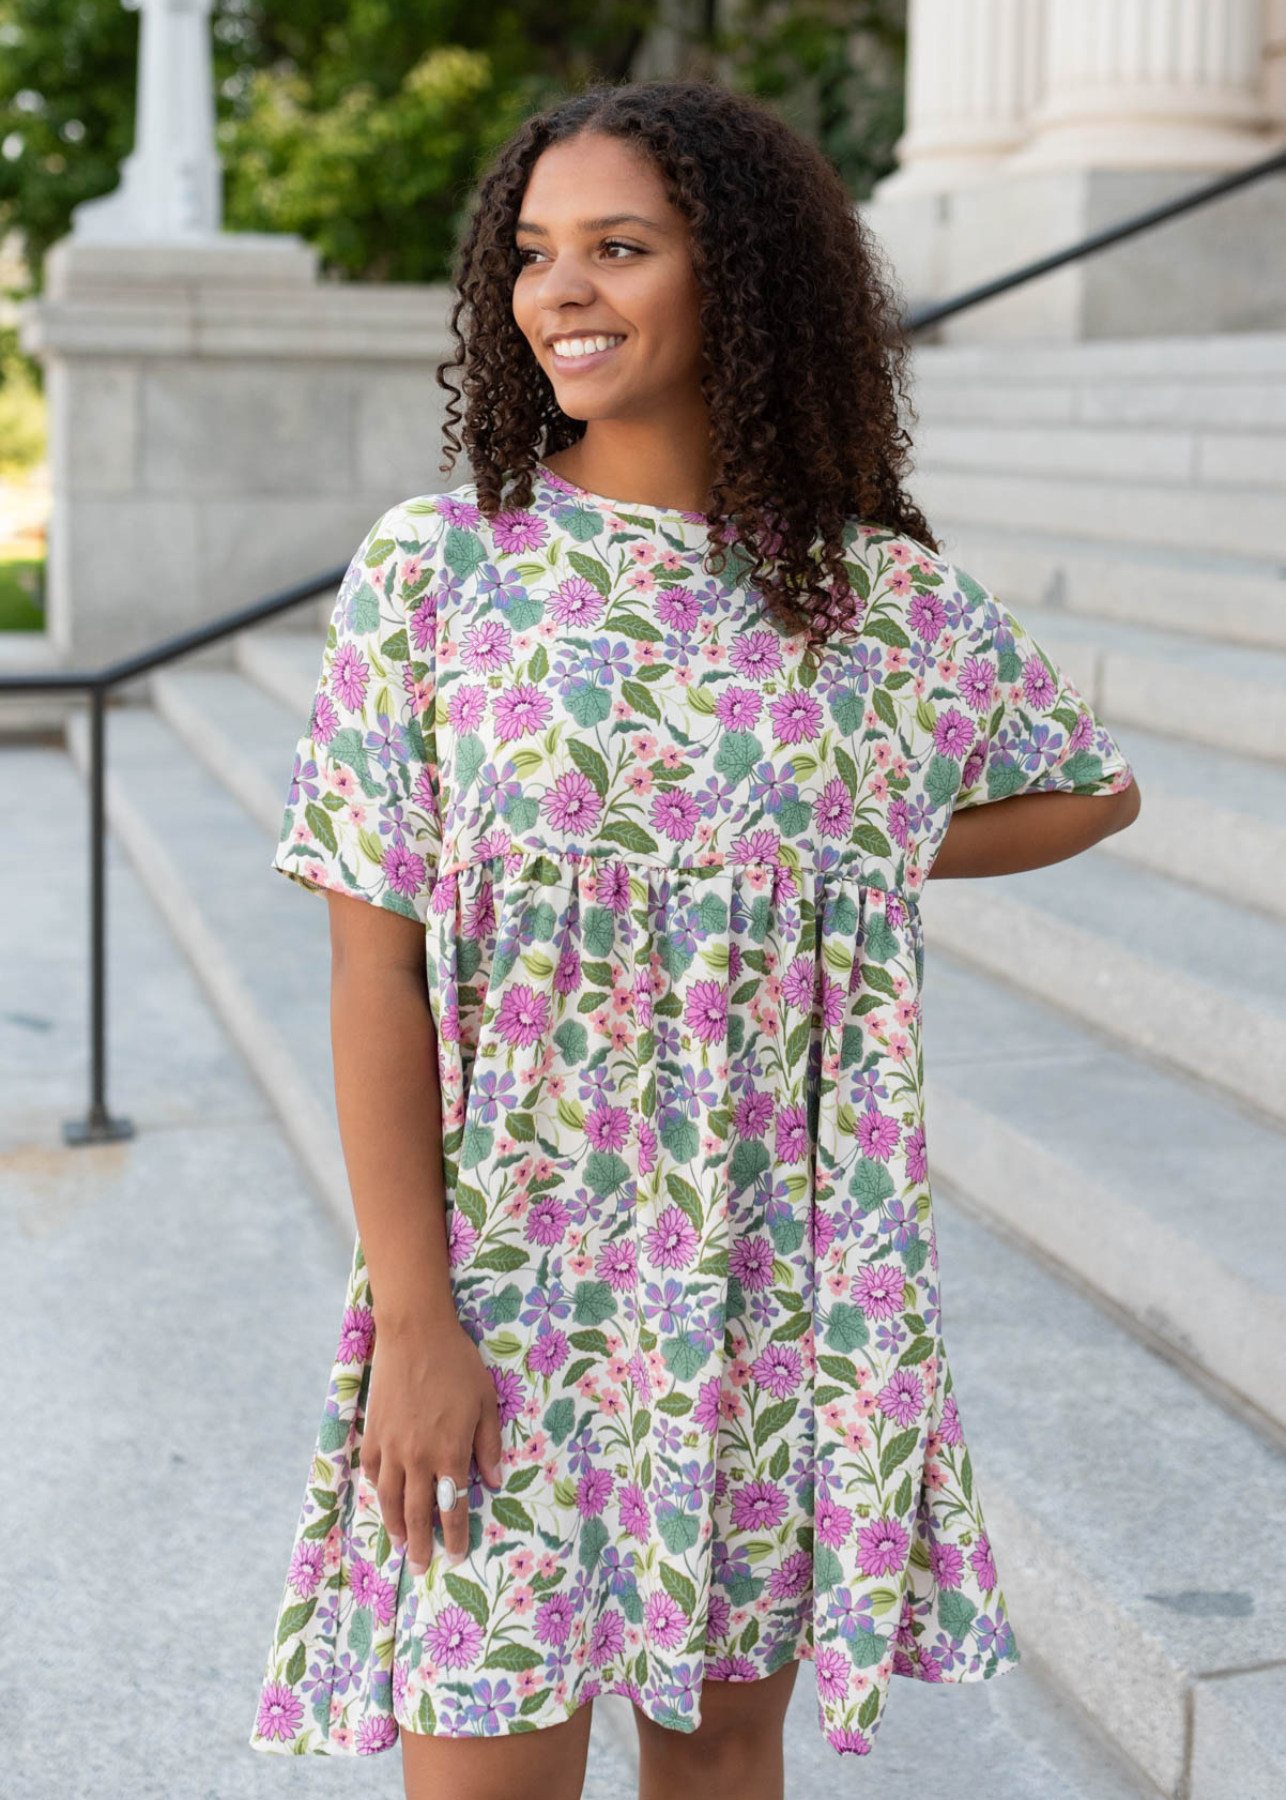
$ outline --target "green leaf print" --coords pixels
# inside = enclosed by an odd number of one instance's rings
[[[372,1636],[372,1610],[366,1606],[358,1606],[353,1612],[349,1628],[349,1647],[354,1657],[360,1661],[365,1659],[370,1651]]]
[[[565,692],[564,701],[567,709],[580,727],[587,731],[602,723],[609,717],[611,710],[611,689],[585,680],[572,686]]]
[[[682,1416],[691,1410],[693,1402],[689,1396],[677,1392],[663,1397],[656,1402],[656,1409],[669,1416]]]
[[[452,1598],[480,1624],[485,1628],[488,1621],[488,1605],[486,1593],[480,1586],[457,1574],[448,1572],[445,1577],[445,1585]]]
[[[935,809],[949,808],[959,789],[961,766],[957,761],[935,753],[929,762],[925,777],[925,790]]]
[[[873,1686],[864,1699],[858,1713],[858,1724],[861,1729],[867,1729],[873,1724],[880,1711],[881,1699],[880,1690]]]
[[[942,1628],[954,1641],[961,1642],[967,1635],[978,1609],[960,1589],[949,1589],[940,1593],[937,1611]]]
[[[704,1223],[700,1198],[695,1188],[674,1173],[668,1173],[666,1179],[666,1186],[670,1199],[684,1212],[698,1232],[702,1230]]]
[[[631,820],[619,819],[604,824],[599,835],[619,843],[625,848],[644,855],[654,855],[659,849],[658,841],[641,826]]]
[[[287,1665],[285,1679],[288,1685],[295,1686],[301,1681],[306,1670],[307,1664],[307,1656],[305,1644],[301,1639]]]
[[[714,767],[735,787],[748,777],[755,765],[765,755],[760,741],[754,734],[747,732],[728,732],[723,737],[714,760]]]
[[[815,1547],[813,1565],[814,1586],[817,1592],[822,1593],[838,1585],[842,1578],[843,1571],[838,1557],[834,1551],[826,1545]]]
[[[933,1352],[934,1340],[928,1336],[922,1336],[913,1340],[902,1353],[898,1360],[898,1367],[904,1367],[923,1361]]]
[[[570,1398],[563,1397],[551,1402],[544,1415],[543,1424],[545,1429],[554,1442],[561,1444],[571,1431],[574,1421],[574,1405]]]
[[[585,946],[592,956],[601,957],[610,954],[614,946],[616,927],[614,913],[607,907],[592,905],[585,908],[582,921],[582,933]]]
[[[338,845],[330,815],[324,808],[310,801],[305,806],[305,817],[310,830],[315,838],[332,854],[337,854]]]
[[[880,1459],[880,1472],[882,1480],[887,1480],[893,1470],[911,1454],[919,1440],[919,1427],[913,1427],[896,1435],[885,1446]]]
[[[668,1510],[658,1509],[656,1524],[665,1545],[672,1555],[681,1555],[696,1543],[699,1535],[698,1523],[694,1515],[676,1509]]]
[[[606,797],[610,784],[610,774],[606,763],[600,752],[591,745],[575,738],[570,738],[567,747],[570,755],[580,771],[584,774],[600,797]]]
[[[508,1272],[525,1267],[528,1260],[528,1252],[518,1245],[499,1244],[491,1247],[473,1259],[473,1267]]]
[[[605,600],[610,598],[611,586],[609,574],[603,563],[598,559],[576,551],[569,551],[567,560],[575,571],[594,586]]]
[[[594,1516],[586,1520],[581,1532],[579,1559],[581,1565],[592,1574],[608,1541],[607,1526],[601,1517]]]
[[[685,1335],[668,1338],[662,1341],[661,1348],[666,1365],[680,1381],[692,1380],[703,1367],[706,1361],[706,1352]]]
[[[553,1033],[553,1040],[567,1064],[576,1065],[584,1059],[588,1048],[588,1034],[584,1025],[574,1020],[564,1020]]]
[[[465,1128],[460,1161],[461,1168],[470,1168],[487,1159],[491,1152],[494,1141],[494,1132],[490,1127],[470,1121]],[[507,1265],[516,1267],[521,1265]]]
[[[661,642],[663,634],[653,623],[641,617],[622,612],[614,612],[603,623],[602,629],[617,632],[638,642]]]
[[[480,534],[452,525],[446,532],[443,554],[448,567],[456,574],[464,578],[471,576],[485,558],[486,551]]]
[[[730,1185],[734,1193],[738,1193],[753,1184],[771,1165],[767,1150],[761,1141],[754,1139],[743,1139],[738,1141],[728,1165]]]
[[[662,713],[656,701],[643,683],[637,680],[625,679],[622,683],[622,696],[634,710],[658,722],[662,720]]]
[[[530,1533],[535,1529],[529,1513],[519,1500],[501,1494],[492,1501],[492,1510],[495,1517],[508,1528]]]
[[[533,1648],[514,1642],[499,1644],[481,1665],[485,1668],[520,1671],[543,1666],[544,1656]]]
[[[598,1324],[617,1312],[617,1300],[609,1284],[605,1281],[582,1280],[578,1282],[575,1290],[573,1315],[577,1324]]]
[[[400,628],[380,644],[381,653],[390,659],[405,662],[410,660],[410,649],[406,628]]]
[[[661,1581],[666,1590],[680,1607],[688,1619],[692,1618],[696,1611],[696,1590],[691,1580],[679,1571],[666,1564],[661,1564],[659,1571]]]
[[[319,1433],[319,1445],[322,1450],[328,1452],[340,1450],[347,1443],[351,1428],[349,1421],[328,1414],[323,1417]]]
[[[279,1621],[276,1643],[280,1645],[293,1635],[303,1630],[315,1611],[317,1602],[315,1597],[307,1601],[284,1610]]]
[[[851,1351],[862,1347],[868,1342],[869,1334],[866,1318],[861,1310],[845,1302],[838,1302],[831,1308],[824,1335],[824,1341],[843,1351]]]
[[[850,1654],[854,1665],[860,1669],[873,1666],[882,1660],[889,1646],[889,1640],[880,1634],[859,1629],[849,1641]]]
[[[793,1417],[797,1409],[797,1402],[794,1398],[774,1404],[765,1409],[756,1420],[754,1432],[754,1442],[757,1449],[762,1447],[765,1441],[782,1430]]]

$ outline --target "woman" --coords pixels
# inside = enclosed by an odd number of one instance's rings
[[[823,158],[758,103],[699,83],[598,86],[522,126],[480,185],[454,311],[473,481],[396,505],[367,534],[340,592],[274,866],[330,902],[335,1090],[358,1231],[339,1347],[251,1744],[294,1754],[401,1750],[408,1799],[579,1795],[595,1693],[625,1693],[635,1702],[643,1795],[782,1795],[781,1728],[801,1655],[815,1661],[821,1730],[840,1755],[870,1752],[893,1674],[941,1683],[986,1679],[1018,1663],[941,1338],[922,1104],[920,887],[929,876],[987,876],[1065,859],[1131,822],[1139,803],[1127,761],[1073,686],[986,588],[945,560],[904,490],[896,308],[842,185]]]

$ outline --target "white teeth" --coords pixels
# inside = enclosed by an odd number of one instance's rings
[[[575,338],[563,340],[555,340],[553,346],[559,355],[566,357],[582,356],[602,350],[623,341],[623,335],[616,336],[600,336],[592,338]]]

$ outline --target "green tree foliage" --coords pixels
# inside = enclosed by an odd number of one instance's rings
[[[327,271],[350,279],[445,280],[478,170],[524,116],[593,80],[702,73],[765,96],[821,143],[859,199],[892,164],[892,144],[900,127],[905,0],[558,0],[513,0],[471,5],[449,0],[216,0],[213,25],[220,149],[225,169],[225,223],[231,229],[296,232],[319,247]],[[132,139],[138,21],[116,0],[0,0],[0,232],[18,225],[35,275],[45,249],[68,229],[73,205],[112,188]]]

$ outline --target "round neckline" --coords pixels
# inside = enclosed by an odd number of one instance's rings
[[[639,501],[615,499],[584,488],[561,475],[542,460],[537,458],[535,467],[545,482],[557,491],[605,509],[621,514],[632,513],[649,515],[653,517],[681,521],[687,524],[706,526],[706,514],[668,507],[662,507]]]

